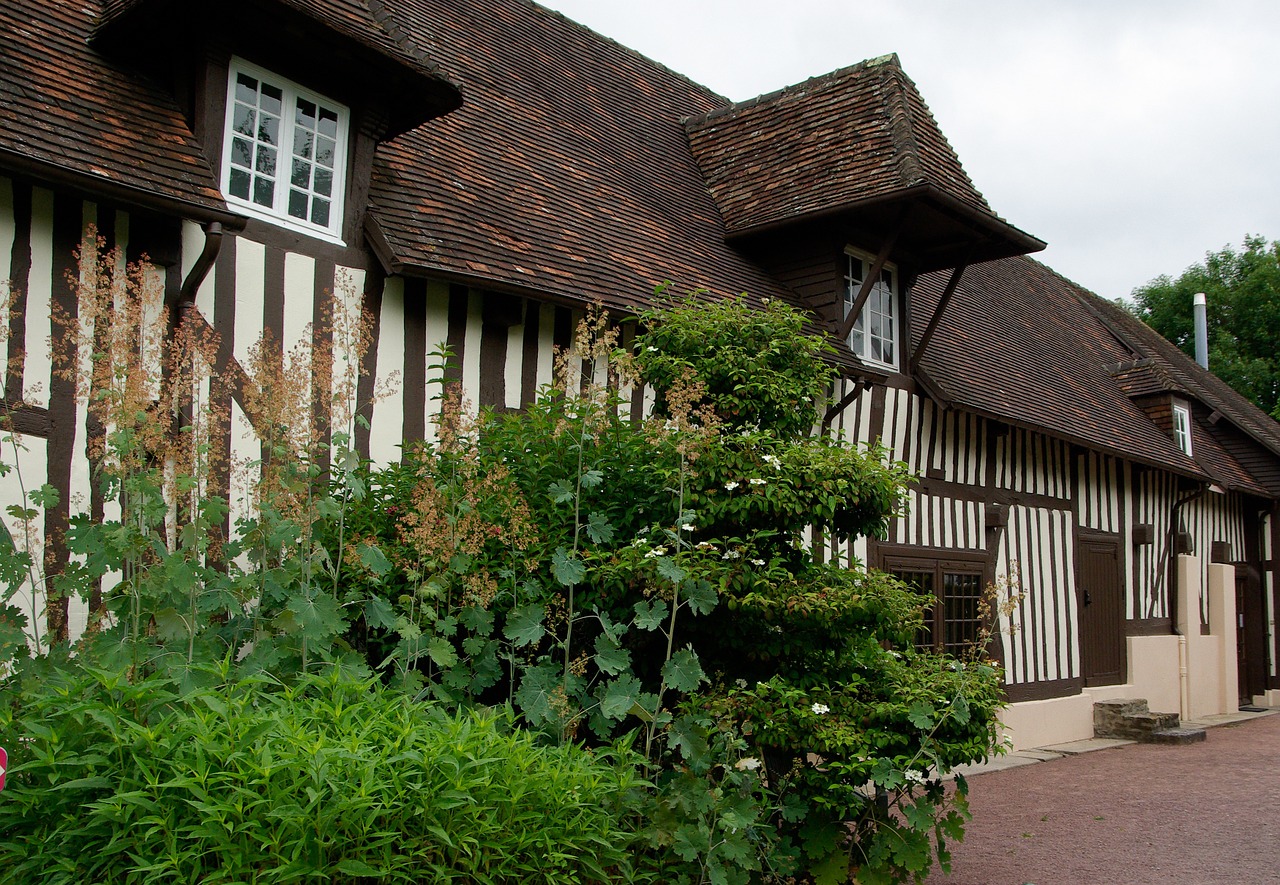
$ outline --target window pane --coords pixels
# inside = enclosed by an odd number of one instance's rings
[[[288,214],[294,217],[306,220],[307,216],[307,209],[308,197],[304,192],[294,189],[290,189],[288,209]]]
[[[248,199],[250,190],[250,174],[245,170],[233,167],[230,171],[229,189],[231,194],[241,199]]]
[[[307,162],[295,158],[292,163],[292,169],[291,184],[299,188],[306,189],[310,186],[311,170],[311,166]]]
[[[336,146],[336,142],[329,138],[321,137],[316,140],[316,161],[326,167],[331,169],[334,165],[334,157]]]
[[[320,195],[327,196],[331,196],[333,175],[330,171],[322,169],[317,169],[315,173],[314,188],[314,192]]]
[[[312,216],[312,222],[324,226],[328,226],[329,222],[329,202],[322,199],[316,198],[313,201]]]
[[[274,176],[276,168],[276,151],[273,149],[264,145],[259,145],[257,150],[256,163],[256,171],[265,175]]]
[[[892,364],[896,362],[893,343],[886,341],[881,346],[881,358],[883,362]]]
[[[257,80],[245,74],[241,73],[237,75],[235,95],[236,100],[247,104],[258,105],[258,84]]]
[[[310,129],[314,130],[316,126],[316,105],[310,101],[300,98],[297,100],[296,115],[296,122],[300,125]]]
[[[320,112],[319,127],[318,127],[320,134],[332,139],[336,139],[338,130],[338,120],[336,112],[323,107]]]
[[[272,179],[259,176],[254,179],[254,194],[253,201],[258,204],[267,207],[272,207],[274,204],[274,182]]]
[[[245,139],[235,138],[232,142],[231,156],[230,159],[233,166],[239,166],[247,169],[252,166],[252,152],[251,143]]]
[[[234,105],[233,120],[233,131],[245,135],[252,136],[255,128],[255,123],[256,111],[252,108],[238,103]]]
[[[300,129],[296,129],[295,131],[293,152],[295,156],[310,160],[312,156],[312,144],[313,136],[310,132]]]
[[[281,115],[283,108],[283,94],[281,89],[266,83],[262,83],[262,98],[260,106],[263,110],[277,117]]]
[[[258,132],[258,139],[267,144],[275,146],[279,144],[278,134],[279,130],[279,118],[271,115],[263,114]]]

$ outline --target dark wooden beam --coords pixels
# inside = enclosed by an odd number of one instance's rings
[[[914,374],[921,358],[935,332],[939,322],[955,291],[962,275],[967,267],[967,263],[956,266],[947,283],[936,307],[911,358],[909,369],[910,374]]]
[[[887,261],[905,225],[912,207],[908,205],[901,211],[889,236],[884,242],[865,279],[851,308],[841,323],[836,340],[843,342],[847,339]]]

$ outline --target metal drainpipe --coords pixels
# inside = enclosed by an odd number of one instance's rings
[[[1207,315],[1207,302],[1205,293],[1201,292],[1193,295],[1193,310],[1195,341],[1195,360],[1203,369],[1208,369]]]
[[[187,312],[194,305],[197,291],[204,281],[212,267],[220,251],[223,233],[222,223],[214,221],[204,225],[205,242],[201,253],[188,273],[181,286],[174,312],[174,316],[171,321],[176,329]]]

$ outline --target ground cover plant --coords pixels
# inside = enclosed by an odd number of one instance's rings
[[[915,649],[924,599],[889,576],[816,558],[808,541],[879,534],[902,505],[908,476],[876,449],[858,451],[814,432],[833,380],[819,341],[802,333],[802,316],[784,305],[667,298],[632,319],[639,333],[620,346],[620,325],[592,310],[536,403],[518,414],[483,415],[449,395],[432,437],[385,468],[360,461],[350,446],[360,409],[353,397],[368,325],[337,298],[316,343],[288,353],[268,340],[256,348],[243,393],[262,457],[243,465],[219,464],[219,379],[209,338],[147,309],[146,279],[90,248],[76,282],[84,308],[62,370],[79,383],[101,430],[94,466],[113,509],[105,519],[73,518],[65,539],[72,557],[62,574],[46,578],[21,529],[53,495],[42,488],[9,514],[14,527],[0,561],[11,621],[33,632],[42,614],[14,604],[24,586],[94,601],[94,620],[72,653],[47,630],[35,646],[13,645],[1,733],[21,735],[9,788],[0,799],[0,858],[66,872],[68,881],[211,881],[214,856],[226,881],[462,881],[887,882],[921,879],[964,829],[965,785],[943,792],[941,773],[994,751],[1000,677],[980,646],[964,661]],[[647,420],[630,420],[630,392],[642,384],[654,398]],[[352,795],[337,798],[317,785],[327,779],[358,774]],[[233,519],[225,487],[250,489],[253,503]]]

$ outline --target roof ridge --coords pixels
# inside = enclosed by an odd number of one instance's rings
[[[810,77],[804,80],[751,98],[736,102],[731,102],[725,107],[713,110],[697,117],[687,118],[686,123],[692,125],[711,122],[716,119],[737,112],[772,103],[790,93],[796,93],[827,85],[826,81],[835,81],[863,70],[868,70],[881,65],[892,64],[900,68],[900,62],[896,53],[890,53],[862,61],[831,71]]]
[[[899,63],[886,67],[879,87],[888,90],[883,103],[884,110],[887,117],[890,136],[897,154],[897,167],[905,185],[910,186],[926,181],[922,171],[923,166],[920,156],[920,147],[916,136],[913,117],[904,90],[902,79],[905,75]]]
[[[419,64],[434,70],[437,66],[429,61],[429,54],[415,41],[410,33],[400,26],[393,13],[382,0],[365,0],[365,5],[377,26],[410,57]]]

